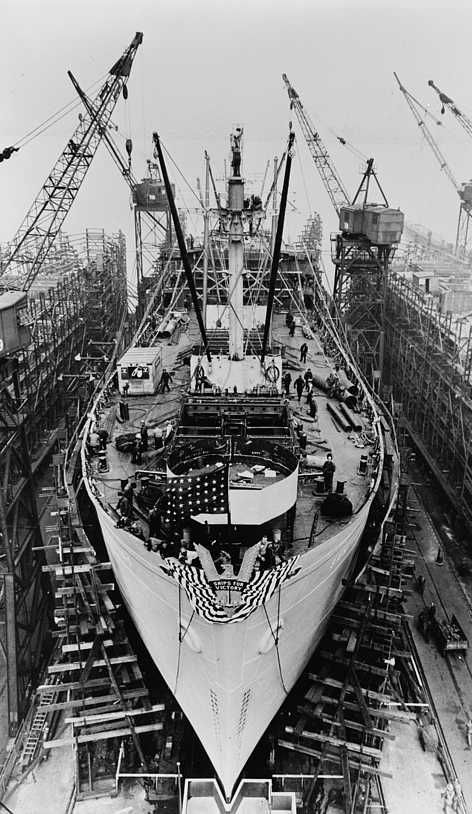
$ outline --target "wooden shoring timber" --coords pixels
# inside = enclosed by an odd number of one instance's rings
[[[133,717],[156,712],[162,712],[166,709],[164,704],[156,704],[147,708],[143,707],[126,710],[113,711],[108,713],[98,713],[82,716],[76,716],[65,719],[64,723],[69,724],[73,724],[76,726],[92,726],[99,723],[103,723],[121,719],[127,716]]]
[[[362,694],[369,700],[373,700],[382,703],[387,704],[391,701],[391,697],[389,695],[372,690],[360,687]],[[309,673],[308,676],[310,680],[338,689],[342,689],[344,685],[341,681],[328,677],[322,678],[313,673]],[[347,691],[355,695],[355,689],[353,685],[348,683],[347,686]]]
[[[360,684],[354,664],[351,662],[349,673],[361,714],[365,726],[369,729],[373,729],[373,722],[363,695],[363,689]],[[348,677],[346,677],[346,682],[347,684]]]
[[[328,744],[324,743],[322,746],[320,757],[309,786],[306,793],[303,799],[304,807],[308,812],[319,775],[321,773],[324,759],[326,753],[328,749]]]
[[[348,747],[344,744],[341,748],[341,763],[343,775],[344,797],[345,814],[349,814],[352,810],[352,791],[348,753]]]
[[[130,731],[128,727],[125,728],[115,729],[105,732],[94,733],[85,735],[76,735],[73,739],[66,738],[42,742],[45,749],[61,748],[83,743],[94,742],[114,738],[130,736]],[[141,725],[134,728],[137,734],[146,732],[159,731],[163,729],[163,723],[155,723],[151,724]]]
[[[96,678],[85,681],[86,682],[80,681],[66,682],[54,684],[55,690],[58,693],[74,690],[82,691],[105,686],[109,686],[109,680],[104,677],[100,678]],[[49,684],[38,685],[37,692],[40,693],[44,693],[50,691],[51,685]]]
[[[82,643],[70,644],[66,644],[62,645],[61,649],[63,654],[67,654],[75,652],[81,652],[93,649],[94,642],[80,642]],[[104,647],[110,648],[114,646],[114,642],[110,639],[105,639],[102,643]]]
[[[73,585],[58,588],[55,592],[55,597],[56,599],[60,598],[64,596],[68,596],[73,595],[77,588]],[[104,593],[115,590],[115,583],[111,582],[107,583],[102,583],[100,582],[97,586],[97,590]],[[87,582],[84,586],[85,590],[91,593],[93,588]]]
[[[372,595],[381,597],[383,599],[384,597],[391,598],[400,599],[404,596],[404,591],[399,589],[381,585],[371,585],[363,583],[356,583],[355,590],[362,593],[372,594]]]
[[[48,666],[48,673],[52,674],[79,670],[83,669],[86,663],[84,660],[79,662],[63,663]],[[136,655],[130,654],[111,658],[110,661],[113,665],[117,664],[132,663],[137,661]],[[105,659],[98,659],[93,661],[93,668],[100,667],[106,667],[106,663]]]
[[[399,625],[402,619],[410,620],[413,618],[411,614],[400,612],[391,612],[374,606],[371,611],[371,615],[370,619],[384,620],[393,623],[397,622]],[[352,603],[345,600],[341,600],[337,607],[350,612],[355,612],[362,615],[365,611],[365,607],[361,605]]]
[[[359,670],[381,678],[385,678],[387,673],[387,668],[382,668],[356,658],[352,660],[352,664],[355,666],[356,670]],[[342,665],[349,666],[351,663],[349,656],[338,655],[325,650],[321,650],[318,655],[327,660]]]
[[[405,711],[394,710],[391,708],[386,709],[375,708],[368,706],[369,714],[373,720],[377,719],[397,721],[407,723],[416,720],[416,714]],[[328,696],[321,696],[320,703],[331,706],[339,706],[339,699]],[[344,700],[342,704],[343,708],[350,711],[359,712],[359,708],[358,704],[351,701]],[[309,701],[311,699],[305,699]]]
[[[350,752],[367,756],[380,760],[382,754],[382,750],[374,747],[367,746],[350,741],[345,741],[339,738],[322,733],[317,733],[305,730],[300,733],[296,733],[294,727],[286,726],[284,731],[289,735],[296,735],[305,739],[318,741],[323,743],[327,743],[332,747],[345,748]]]
[[[121,690],[114,674],[113,667],[113,660],[109,658],[105,648],[102,647],[102,653],[105,661],[112,685],[116,693],[120,700],[122,708],[126,710],[126,705],[122,696]],[[138,735],[138,730],[129,714],[127,720],[128,725],[133,741],[135,747],[141,762],[146,772],[148,769],[148,765],[144,755]]]
[[[367,732],[370,736],[387,739],[393,741],[395,740],[395,735],[381,729],[374,727],[368,731],[363,724],[354,721],[343,717],[343,722],[336,720],[335,715],[331,716],[323,712],[319,712],[312,710],[306,705],[299,705],[296,710],[307,717],[321,721],[335,727],[343,727],[347,729],[352,729],[361,732]]]
[[[399,647],[403,639],[400,628],[395,628],[374,623],[369,623],[364,626],[364,635],[362,636],[360,646],[365,647],[366,640],[374,643],[380,646],[388,645],[390,647],[394,643]],[[354,632],[357,636],[361,630],[362,622],[362,618],[351,620],[344,616],[338,615],[333,620],[339,642],[342,641],[342,635],[346,639]]]
[[[82,699],[78,698],[60,702],[55,702],[45,705],[41,705],[41,711],[50,712],[62,710],[69,710],[82,707],[99,707],[109,703],[116,702],[116,695],[112,694],[93,696]],[[131,700],[139,698],[148,697],[148,690],[144,688],[140,688],[133,690],[126,690],[122,692],[124,700]],[[103,682],[109,685],[108,678]]]
[[[322,750],[317,750],[303,745],[282,739],[277,739],[277,744],[292,751],[298,752],[316,758],[320,758],[322,754]],[[349,755],[349,764],[357,770],[381,777],[392,779],[393,774],[379,770],[376,766],[358,761],[351,755]],[[325,761],[329,761],[339,766],[339,754],[327,751],[323,758]],[[368,758],[367,755],[363,756]]]
[[[108,570],[112,568],[111,563],[96,563],[92,564],[88,563],[83,564],[69,564],[65,565],[57,564],[42,566],[42,572],[55,573],[56,578],[64,578],[79,574],[80,573],[89,573],[95,570]]]

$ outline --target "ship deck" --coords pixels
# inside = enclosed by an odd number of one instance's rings
[[[126,397],[130,415],[127,420],[120,419],[118,406],[121,398],[116,390],[98,416],[97,427],[108,431],[107,460],[108,470],[100,473],[97,458],[91,457],[92,474],[105,505],[114,508],[118,501],[123,481],[134,477],[136,471],[163,472],[165,467],[161,450],[155,451],[152,440],[139,465],[132,463],[130,453],[117,450],[116,441],[119,436],[138,434],[143,421],[151,428],[157,425],[165,432],[168,422],[179,417],[181,401],[190,386],[190,369],[183,359],[199,340],[197,323],[192,312],[188,324],[177,334],[160,342],[162,366],[173,374],[170,392]],[[325,353],[319,338],[306,336],[298,325],[292,338],[285,323],[285,314],[275,314],[273,328],[274,339],[284,348],[284,370],[291,370],[292,382],[289,399],[294,421],[301,422],[307,435],[307,454],[318,457],[318,463],[323,463],[327,453],[331,451],[336,468],[334,481],[344,481],[345,493],[352,503],[354,513],[364,505],[370,483],[370,473],[362,475],[358,472],[361,454],[368,454],[372,447],[365,445],[365,433],[372,430],[369,415],[362,413],[355,414],[363,430],[343,431],[334,421],[328,409],[328,403],[340,404],[316,386],[312,390],[318,406],[318,415],[315,421],[310,417],[305,391],[299,403],[293,387],[294,379],[309,368],[314,375],[325,376],[334,369],[334,362]],[[302,467],[298,485],[297,509],[290,555],[303,553],[309,547],[318,545],[349,524],[352,518],[338,520],[322,518],[318,513],[327,493],[320,492],[322,477],[320,470]],[[275,481],[257,475],[247,489],[262,488]],[[307,364],[301,364],[299,350],[303,342],[308,344]],[[138,518],[146,537],[150,534],[145,519],[142,515]],[[318,515],[316,531],[312,536],[314,515]],[[235,465],[235,471],[247,467]],[[238,489],[244,489],[244,484],[238,484]]]

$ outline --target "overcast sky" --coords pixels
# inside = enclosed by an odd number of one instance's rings
[[[457,223],[458,197],[421,135],[392,75],[396,69],[403,83],[441,118],[439,101],[426,84],[431,77],[472,117],[471,69],[472,7],[465,2],[448,8],[434,0],[405,3],[294,0],[98,0],[3,0],[0,33],[0,71],[2,76],[0,149],[12,144],[75,96],[66,72],[70,68],[84,88],[105,74],[139,29],[144,35],[128,86],[129,101],[119,100],[113,119],[119,128],[118,141],[133,137],[135,174],[141,176],[152,150],[151,135],[155,128],[192,185],[203,172],[203,149],[209,150],[215,174],[222,177],[230,130],[238,122],[245,127],[244,172],[255,177],[253,190],[257,192],[267,161],[283,151],[291,116],[281,74],[285,71],[318,128],[350,193],[360,181],[361,161],[335,140],[339,134],[367,155],[375,157],[381,181],[391,205],[402,208],[411,222],[420,223],[453,242]],[[0,207],[0,243],[12,238],[54,162],[78,123],[76,111],[0,165],[2,192]],[[64,227],[73,234],[89,226],[124,230],[131,241],[132,223],[128,190],[102,144]],[[293,239],[311,209],[323,217],[325,237],[336,228],[336,217],[294,120],[298,139],[291,198],[298,211],[292,209],[286,228]],[[472,141],[447,114],[434,132],[459,182],[472,176]],[[186,192],[186,204],[194,206]]]

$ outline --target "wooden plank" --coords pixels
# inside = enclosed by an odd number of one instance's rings
[[[326,733],[317,733],[305,730],[300,733],[296,732],[294,727],[286,726],[284,731],[288,734],[294,734],[310,740],[315,740],[324,743],[329,743],[331,746],[347,748],[351,752],[359,753],[364,755],[368,755],[377,759],[380,759],[382,755],[382,750],[352,742],[345,741],[339,738],[327,735]]]
[[[55,598],[62,598],[60,597],[71,595],[78,591],[75,586],[65,586],[67,587],[58,588],[55,592]],[[115,583],[110,582],[108,583],[98,583],[97,589],[100,593],[104,593],[115,590]],[[84,584],[85,591],[92,592],[92,586],[88,584]]]
[[[277,744],[292,751],[318,758],[322,757],[322,751],[281,739],[277,739]],[[362,772],[391,779],[394,776],[390,773],[382,771],[368,764],[357,761],[350,755],[349,760],[350,765]],[[327,752],[323,759],[339,764],[339,754]]]
[[[87,735],[79,735],[72,739],[65,738],[47,741],[42,742],[45,749],[62,748],[75,745],[77,743],[95,742],[112,738],[130,736],[130,727],[123,728],[111,730],[101,733],[94,733]],[[163,723],[155,723],[135,727],[136,733],[141,733],[155,731],[159,731],[163,729]]]
[[[78,681],[55,684],[47,684],[39,685],[37,689],[37,693],[49,692],[53,686],[57,693],[72,690],[77,690],[90,689],[105,686],[109,686],[110,683],[108,678],[97,678],[95,679],[91,679],[85,682]]]
[[[341,762],[343,774],[344,798],[345,814],[349,814],[352,810],[352,792],[350,772],[348,757],[348,751],[346,746],[343,746],[341,750]]]
[[[344,683],[328,677],[322,678],[309,672],[308,677],[312,680],[334,688],[343,689],[345,685]],[[386,704],[391,701],[391,696],[377,692],[372,690],[362,689],[362,693],[366,696],[368,700],[371,699]],[[348,692],[355,693],[355,690],[353,686],[348,684]]]
[[[67,663],[52,665],[48,667],[48,673],[51,674],[80,670],[85,667],[86,661],[81,661],[79,662],[74,662],[67,664]],[[125,655],[127,656],[114,657],[109,660],[113,664],[131,663],[136,661],[136,655]],[[92,668],[102,667],[106,667],[106,661],[103,659],[98,659],[93,661]]]
[[[72,566],[68,565],[63,566],[55,564],[51,565],[42,566],[42,572],[52,572],[56,574],[56,578],[60,578],[73,575],[73,574],[86,573],[97,570],[104,570],[111,569],[111,563],[98,563],[94,564],[80,564]]]
[[[91,650],[93,647],[94,642],[83,642],[80,644],[67,644],[62,646],[62,654]],[[108,647],[113,647],[114,643],[112,639],[107,639],[102,642],[103,646]]]
[[[148,708],[128,709],[120,711],[115,711],[103,714],[98,713],[90,715],[66,718],[64,722],[67,724],[73,724],[77,726],[90,726],[95,724],[114,720],[118,720],[127,716],[133,717],[156,712],[161,712],[165,710],[165,704],[156,704]]]
[[[323,712],[319,712],[304,705],[298,705],[297,708],[298,712],[316,720],[320,720],[334,727],[340,727],[344,726],[351,729],[362,732],[367,731],[363,724],[347,719],[343,718],[343,721],[336,720],[334,716],[329,715]],[[394,741],[397,737],[385,730],[379,729],[375,727],[367,730],[370,735]]]
[[[53,703],[41,705],[41,710],[47,712],[72,709],[78,707],[91,707],[103,705],[109,702],[116,702],[116,695],[112,694],[92,697],[82,699],[78,698],[67,701]],[[139,697],[148,697],[148,690],[144,688],[125,691],[122,694],[124,699],[135,699]],[[108,678],[105,683],[109,684]]]
[[[319,655],[331,662],[348,666],[352,663],[358,669],[372,674],[384,679],[387,672],[387,667],[383,668],[380,668],[374,665],[371,665],[358,659],[351,660],[353,659],[351,657],[343,656],[338,656],[334,653],[325,650],[319,651]]]

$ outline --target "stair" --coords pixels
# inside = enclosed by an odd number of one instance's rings
[[[51,684],[51,689],[42,693],[39,703],[24,746],[21,754],[20,761],[23,772],[31,762],[35,759],[41,742],[47,732],[47,713],[43,708],[54,701],[56,690],[53,684]]]

